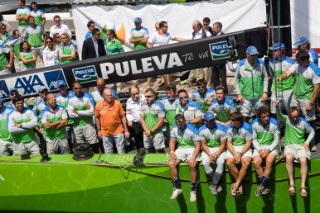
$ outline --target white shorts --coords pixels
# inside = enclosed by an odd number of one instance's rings
[[[143,136],[144,148],[149,148],[153,147],[157,150],[165,148],[164,137],[163,133],[161,132],[157,133],[156,133],[153,138],[148,138],[144,133]]]
[[[241,158],[248,157],[252,158],[252,152],[250,148],[248,151],[241,156]],[[236,153],[239,153],[243,150],[244,146],[233,146],[234,149]],[[234,157],[228,149],[226,152],[226,158],[234,158]]]
[[[307,157],[305,158],[310,159],[311,155],[311,152],[310,151],[306,151],[302,145],[292,144],[288,145],[286,145],[284,149],[284,155],[288,154],[292,154],[293,155],[295,159],[299,159],[301,157]]]
[[[209,165],[211,164],[209,156],[203,151],[202,150],[201,156],[202,164],[205,165]],[[222,152],[219,157],[218,157],[216,161],[218,165],[219,164],[224,164],[226,157],[226,153],[224,152]],[[219,149],[219,147],[211,148],[208,147],[208,148],[210,152],[210,154],[212,154],[216,153]]]
[[[289,91],[278,92],[277,97],[276,96],[275,92],[272,92],[271,99],[271,113],[276,114],[276,109],[274,105],[274,102],[276,99],[281,100],[280,105],[280,109],[285,108],[288,113],[288,109],[289,110],[293,95],[293,91],[291,90],[287,90]]]
[[[306,108],[309,105],[310,101],[311,100],[303,99],[299,99],[294,96],[293,95],[292,101],[290,105],[291,106],[295,106],[300,108],[303,116],[304,116],[307,121],[311,121],[316,120],[315,111],[315,104],[313,104],[312,109],[311,111],[307,111]]]
[[[175,150],[175,155],[176,153],[177,159],[178,159],[184,162],[187,162],[192,156],[194,152],[194,149],[196,148],[177,148],[179,149]],[[197,158],[196,156],[196,161],[200,161],[200,154],[198,154]]]
[[[270,154],[272,154],[276,156],[279,156],[279,151],[277,146],[273,151],[272,150]],[[254,149],[253,152],[252,157],[259,156],[259,154],[258,150]],[[267,149],[269,147],[267,146],[260,146],[261,150]]]
[[[244,101],[241,107],[241,112],[244,117],[248,117],[252,116],[256,114],[256,110],[260,107],[266,105],[260,100],[262,99],[244,99]]]

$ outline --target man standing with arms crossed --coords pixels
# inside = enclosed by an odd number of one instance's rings
[[[41,112],[40,118],[42,119],[44,133],[43,135],[47,144],[47,154],[66,154],[70,153],[66,131],[66,127],[68,124],[68,117],[65,108],[57,104],[56,95],[50,92],[47,96],[47,102],[48,104]]]

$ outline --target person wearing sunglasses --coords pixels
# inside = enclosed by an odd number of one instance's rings
[[[239,112],[235,112],[230,114],[230,124],[225,128],[227,139],[227,143],[226,162],[229,168],[230,173],[235,181],[232,183],[231,192],[232,196],[242,195],[243,192],[242,181],[245,176],[248,169],[251,164],[252,157],[252,153],[251,148],[253,138],[251,125],[245,122],[243,115]],[[239,171],[236,164],[241,164],[241,168]]]
[[[183,114],[188,123],[195,125],[197,126],[195,127],[200,127],[202,124],[202,113],[200,105],[196,102],[192,101],[189,100],[189,97],[187,92],[185,89],[181,89],[179,90],[178,91],[178,96],[179,102],[176,106],[176,114]]]
[[[210,112],[206,112],[204,115],[205,124],[199,128],[199,132],[201,145],[203,151],[201,155],[202,162],[205,173],[209,178],[210,182],[210,186],[209,187],[212,194],[216,195],[223,190],[219,184],[220,179],[224,172],[225,154],[226,143],[227,139],[225,131],[224,126],[220,124],[215,122],[215,118],[214,113]],[[215,171],[212,167],[212,165],[216,165]]]
[[[56,65],[60,63],[59,52],[59,51],[54,44],[54,42],[53,38],[49,37],[46,37],[45,40],[45,48],[43,51],[43,58],[44,66],[51,66]]]
[[[239,61],[236,69],[235,80],[235,88],[237,95],[238,93],[237,99],[242,103],[241,112],[243,115],[245,121],[249,121],[250,117],[255,116],[255,110],[259,107],[265,105],[264,101],[268,100],[268,76],[263,60],[256,58],[260,54],[255,46],[249,46],[246,51],[246,58]]]
[[[274,102],[277,112],[277,114],[281,122],[285,123],[285,132],[283,144],[284,146],[284,153],[286,160],[286,167],[289,180],[289,184],[288,191],[291,196],[293,196],[296,194],[294,178],[294,170],[293,161],[296,160],[300,163],[301,183],[300,190],[300,196],[305,199],[308,195],[306,184],[308,171],[308,160],[310,160],[311,154],[309,146],[310,142],[314,139],[315,134],[314,130],[310,124],[305,118],[301,117],[299,108],[295,106],[290,107],[287,115],[283,115],[280,109],[279,104],[279,99]]]
[[[95,126],[93,122],[94,108],[94,102],[92,96],[86,92],[83,92],[80,82],[75,81],[73,84],[73,90],[74,94],[69,97],[67,103],[67,107],[69,118],[73,120],[73,132],[75,136],[76,143],[85,143],[90,144],[93,148],[97,148],[96,145],[98,143],[96,130]]]
[[[11,32],[12,28],[10,24],[6,21],[1,13],[0,14],[0,24],[4,24],[6,26],[6,30],[8,33]]]
[[[12,154],[12,137],[11,133],[9,133],[6,123],[7,123],[7,118],[9,114],[13,111],[11,108],[5,106],[2,98],[0,98],[0,130],[1,128],[0,135],[0,156],[8,156]]]
[[[63,24],[62,25],[62,21],[60,16],[59,15],[55,15],[53,18],[54,24],[50,29],[50,37],[54,37],[52,36],[56,33],[59,33],[61,36],[63,33],[67,33],[71,39],[72,35],[72,34],[68,26],[69,25]]]
[[[18,89],[16,88],[11,88],[9,91],[10,97],[10,101],[5,104],[5,107],[11,109],[11,110],[15,110],[13,102],[13,98],[16,96],[20,95]],[[28,104],[24,101],[24,106],[25,108],[29,108]]]
[[[169,145],[170,154],[169,165],[170,172],[173,185],[173,192],[170,199],[176,199],[182,192],[181,185],[178,173],[178,167],[181,162],[187,162],[189,167],[190,173],[191,189],[190,198],[190,202],[196,202],[197,198],[196,192],[199,184],[197,168],[198,164],[200,160],[200,139],[198,129],[186,121],[185,117],[181,114],[175,115],[175,120],[176,126],[171,130],[171,134]]]
[[[212,88],[207,88],[207,81],[203,79],[199,79],[197,82],[197,88],[199,88],[195,90],[189,95],[190,99],[191,100],[197,102],[200,106],[202,110],[203,113],[207,112],[210,105],[210,104],[215,96],[215,90],[211,89]]]
[[[265,194],[268,194],[270,190],[269,182],[270,178],[269,177],[274,163],[276,158],[279,154],[279,146],[278,148],[280,134],[279,125],[276,119],[270,117],[271,113],[269,107],[263,106],[257,109],[257,119],[253,120],[251,124],[253,132],[253,139],[252,143],[254,148],[252,157],[255,170],[258,176],[258,188],[255,194],[258,197]],[[264,169],[261,164],[264,161],[266,165]]]
[[[22,96],[19,95],[14,97],[12,101],[14,105],[15,109],[8,115],[8,119],[7,123],[8,131],[12,134],[13,144],[12,143],[13,151],[13,155],[20,155],[24,154],[31,155],[40,155],[40,150],[38,144],[36,141],[36,135],[34,129],[38,124],[38,120],[37,117],[32,110],[24,107],[24,101]]]
[[[76,59],[76,46],[72,43],[68,33],[63,33],[61,36],[61,41],[59,53],[60,59],[60,63],[63,64],[74,62]]]
[[[161,21],[159,24],[159,30],[155,32],[148,38],[147,47],[150,48],[159,46],[168,45],[171,40],[173,41],[177,41],[181,42],[185,41],[189,41],[189,39],[185,39],[180,37],[175,36],[168,32],[168,22],[166,21]],[[169,85],[167,84],[172,84],[172,79],[170,74],[163,74],[165,75],[161,75],[161,82],[159,86],[163,86],[164,84]]]
[[[68,144],[66,128],[68,124],[68,118],[67,113],[65,108],[57,104],[56,95],[52,93],[48,93],[47,98],[48,105],[41,111],[41,116],[40,118],[43,125],[44,137],[46,142],[47,148],[47,154],[70,154],[70,149]]]
[[[59,91],[59,92],[56,97],[57,103],[61,106],[67,109],[67,102],[68,98],[72,96],[75,93],[72,91],[70,91],[69,92],[67,83],[63,80],[58,80],[57,83],[57,87]],[[75,137],[73,134],[73,121],[72,119],[68,119],[68,125],[66,126],[67,138],[69,145],[71,151],[73,146],[76,142],[75,141]]]
[[[23,34],[24,31],[28,25],[28,18],[29,16],[31,11],[30,8],[26,6],[26,0],[18,0],[18,3],[19,7],[16,11],[16,19],[19,23],[18,25],[18,29],[21,34]]]
[[[216,122],[221,124],[224,126],[226,126],[230,121],[230,114],[237,111],[234,101],[229,98],[225,96],[225,88],[222,86],[218,86],[215,88],[215,92],[216,98],[214,98],[210,104],[208,111],[211,112],[213,112],[216,116]]]
[[[156,92],[152,89],[148,87],[145,92],[146,103],[142,105],[140,113],[140,119],[141,125],[144,131],[144,148],[148,149],[148,153],[153,153],[157,152],[160,153],[164,153],[165,144],[164,141],[164,136],[162,132],[162,125],[164,121],[165,117],[165,111],[164,107],[162,103],[156,100]]]

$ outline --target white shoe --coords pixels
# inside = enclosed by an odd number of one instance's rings
[[[196,195],[196,191],[191,191],[190,198],[190,202],[196,202],[197,198]]]
[[[316,152],[317,150],[317,145],[314,145],[311,150],[311,152]]]
[[[220,193],[222,191],[222,187],[217,185],[211,184],[209,188],[210,188],[211,192],[213,195],[217,195],[219,191]]]
[[[171,194],[171,199],[175,199],[182,193],[182,189],[174,189],[172,195]]]

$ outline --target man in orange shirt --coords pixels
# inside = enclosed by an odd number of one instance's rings
[[[113,147],[115,143],[117,150],[118,154],[125,153],[124,143],[126,138],[130,138],[130,134],[127,127],[126,122],[125,112],[121,104],[118,100],[114,100],[114,98],[111,89],[105,88],[102,95],[104,100],[98,102],[95,108],[96,124],[98,132],[98,137],[102,138],[105,151],[106,154],[113,153]]]

